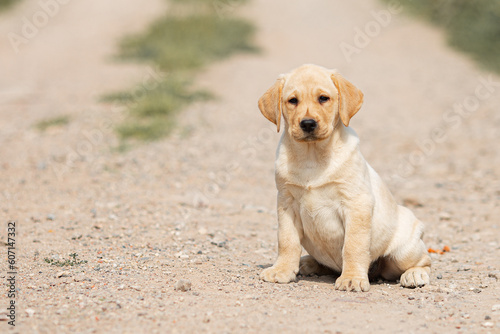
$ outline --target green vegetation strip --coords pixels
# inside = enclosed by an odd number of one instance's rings
[[[49,128],[53,127],[62,126],[68,124],[70,119],[68,115],[61,115],[63,116],[59,116],[52,118],[43,120],[36,123],[35,127],[42,132],[47,130]]]
[[[14,0],[0,0],[0,10],[1,10],[8,7],[16,1]]]
[[[225,58],[238,52],[253,52],[257,50],[251,41],[255,29],[251,24],[241,19],[232,17],[230,9],[234,8],[235,4],[243,1],[186,0],[182,2],[177,0],[170,0],[167,15],[152,24],[147,31],[138,35],[126,37],[120,44],[119,60],[146,62],[164,74],[156,75],[157,83],[143,86],[131,91],[114,93],[103,97],[104,101],[121,103],[126,106],[128,114],[127,120],[116,129],[119,135],[123,140],[132,139],[147,141],[158,139],[169,134],[175,125],[175,117],[185,106],[196,101],[206,100],[214,97],[210,92],[192,89],[193,79],[199,69],[214,61]]]
[[[69,266],[77,266],[82,264],[86,264],[88,262],[87,260],[83,260],[77,259],[78,255],[77,253],[71,253],[73,254],[69,254],[69,258],[67,259],[62,260],[58,260],[46,258],[43,260],[47,263],[51,265],[60,267]]]
[[[400,0],[400,3],[410,12],[425,18],[435,24],[443,27],[447,31],[449,42],[452,46],[467,53],[483,67],[488,70],[500,73],[500,0]],[[383,0],[388,2],[391,0]]]

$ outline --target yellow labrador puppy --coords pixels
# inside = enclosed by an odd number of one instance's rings
[[[266,118],[277,125],[278,133],[282,122],[285,128],[277,151],[276,166],[276,183],[278,191],[278,256],[274,265],[264,270],[260,276],[264,281],[283,283],[295,281],[298,272],[304,275],[321,274],[331,269],[341,274],[334,285],[336,289],[348,291],[368,291],[370,287],[368,273],[390,280],[399,279],[403,287],[420,287],[429,283],[431,261],[422,239],[423,225],[409,209],[398,205],[379,176],[365,160],[359,149],[359,139],[354,131],[348,127],[350,120],[359,110],[363,102],[363,93],[338,73],[315,65],[304,65],[281,77],[259,100],[259,109]],[[302,245],[309,255],[301,258]]]

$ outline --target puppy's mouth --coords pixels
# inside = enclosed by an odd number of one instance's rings
[[[306,133],[299,137],[295,137],[295,141],[296,140],[300,142],[312,142],[324,140],[327,137],[319,136],[315,133]]]

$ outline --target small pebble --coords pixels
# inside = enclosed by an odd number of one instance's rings
[[[25,311],[28,317],[32,317],[35,313],[35,310],[31,309],[32,308],[27,308]]]
[[[462,266],[456,270],[458,271],[456,272],[465,271],[470,271],[471,269],[471,267],[469,266]]]
[[[212,240],[211,239],[211,244],[215,245],[219,247],[221,247],[221,248],[226,246],[227,240],[220,238],[217,237]]]
[[[92,281],[82,273],[78,274],[72,279],[76,282],[89,281]]]
[[[472,241],[473,241],[477,242],[481,240],[481,236],[477,233],[473,234],[471,237]]]
[[[486,315],[484,319],[485,320],[491,320],[491,317],[488,315]]]
[[[438,279],[442,279],[443,278],[442,274],[439,274],[435,277]]]
[[[494,305],[493,305],[491,310],[494,312],[499,311],[500,311],[500,304],[496,304]]]
[[[204,323],[206,323],[210,322],[212,314],[214,313],[210,311],[208,312],[207,312],[203,320]]]
[[[174,290],[183,291],[183,292],[191,290],[191,286],[192,286],[191,282],[188,280],[181,279],[175,284],[174,289]]]
[[[492,278],[494,278],[498,280],[500,277],[500,271],[493,271],[489,273],[488,276]]]
[[[0,321],[8,321],[11,319],[8,316],[8,312],[6,311],[0,311]]]
[[[489,321],[487,322],[482,323],[482,326],[486,328],[492,328],[494,325],[494,323]]]
[[[447,212],[441,212],[439,215],[440,219],[443,220],[450,220],[451,218],[451,214]]]
[[[67,271],[61,271],[56,274],[56,278],[66,277],[70,277],[72,275]]]

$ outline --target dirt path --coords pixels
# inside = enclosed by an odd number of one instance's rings
[[[477,70],[470,61],[447,48],[439,32],[398,14],[383,17],[380,11],[388,9],[376,1],[310,1],[291,6],[287,1],[254,0],[240,12],[254,20],[259,28],[257,41],[264,51],[261,55],[238,56],[200,73],[199,84],[212,88],[220,97],[219,101],[191,107],[182,117],[177,134],[166,140],[146,145],[120,155],[111,149],[117,142],[110,127],[120,120],[119,108],[95,103],[96,95],[160,75],[151,69],[109,63],[117,39],[125,33],[140,29],[160,12],[162,1],[148,2],[147,8],[139,2],[123,0],[118,8],[114,3],[91,0],[65,4],[43,29],[15,54],[6,38],[0,39],[1,74],[0,81],[0,211],[2,240],[6,240],[7,220],[17,221],[17,321],[12,333],[102,332],[235,333],[239,332],[412,333],[495,333],[500,329],[500,262],[499,225],[500,204],[500,112],[500,78]],[[365,157],[389,185],[400,202],[406,202],[426,224],[426,243],[432,248],[452,247],[449,253],[433,256],[432,284],[412,291],[387,282],[375,283],[369,292],[361,294],[338,292],[333,289],[334,276],[303,278],[297,283],[285,285],[266,284],[257,279],[262,267],[272,263],[276,255],[275,193],[273,171],[274,151],[278,137],[273,127],[260,115],[255,102],[277,75],[303,63],[316,63],[339,70],[365,92],[365,105],[351,123],[360,136]],[[0,36],[20,31],[21,18],[39,11],[36,1],[26,1],[12,13],[0,15]],[[70,113],[70,124],[41,133],[32,127],[39,120]],[[67,260],[70,252],[89,262],[76,267],[55,267],[44,260]],[[173,291],[180,278],[193,282],[189,292]],[[356,48],[349,61],[338,46]],[[367,29],[373,37],[362,39],[357,31]],[[6,280],[7,263],[2,261],[1,279]],[[3,298],[0,306],[5,310],[9,299]]]

